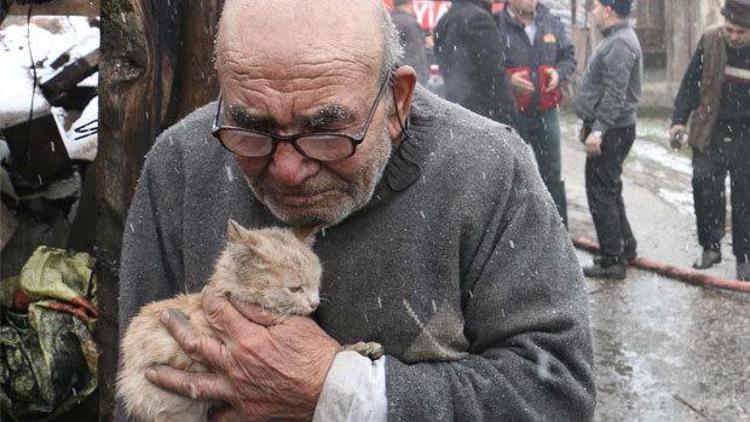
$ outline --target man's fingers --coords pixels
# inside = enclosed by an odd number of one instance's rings
[[[234,296],[230,296],[229,301],[236,309],[240,313],[247,319],[259,325],[267,327],[279,324],[285,317],[284,316],[271,311],[257,304],[244,302],[238,299]]]
[[[209,401],[220,401],[229,402],[234,394],[233,390],[229,384],[222,378],[215,374],[209,373],[196,373],[179,370],[166,365],[156,365],[147,369],[145,375],[146,379],[156,386],[167,390],[182,396],[196,400]]]
[[[211,367],[216,368],[222,367],[225,363],[226,350],[221,342],[217,338],[201,333],[193,327],[183,313],[176,310],[171,309],[160,313],[160,320],[163,325],[187,355]]]
[[[231,303],[227,297],[208,294],[204,294],[202,300],[202,307],[207,321],[221,339],[226,342],[235,341],[240,337],[256,336],[265,334],[265,329],[247,318]]]
[[[516,72],[511,78],[511,83],[517,88],[524,91],[534,91],[534,86],[529,79],[526,78],[526,74],[522,72]]]

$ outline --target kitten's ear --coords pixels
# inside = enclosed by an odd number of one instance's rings
[[[318,231],[325,227],[322,225],[314,225],[312,226],[301,226],[293,227],[292,231],[297,238],[310,246],[314,243],[315,237]]]
[[[242,244],[255,254],[259,258],[263,261],[269,262],[273,262],[273,255],[268,251],[269,247],[269,240],[263,232],[249,230],[245,230],[245,232]]]
[[[239,242],[243,240],[246,236],[247,230],[234,220],[230,218],[227,224],[227,236],[228,240],[235,242]]]

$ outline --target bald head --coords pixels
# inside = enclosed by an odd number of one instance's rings
[[[392,27],[388,14],[380,0],[322,0],[310,1],[288,0],[227,0],[222,13],[216,47],[216,64],[220,74],[223,66],[241,63],[245,66],[272,67],[279,65],[290,67],[309,64],[346,62],[350,65],[370,74],[399,59],[399,46],[392,41]]]
[[[289,224],[334,224],[366,204],[373,192],[389,159],[393,146],[399,143],[408,115],[416,81],[415,71],[407,66],[395,68],[401,53],[397,33],[381,0],[227,0],[222,15],[216,47],[216,66],[222,91],[222,106],[218,111],[225,135],[250,143],[247,132],[238,131],[237,126],[256,133],[276,134],[270,137],[273,147],[266,156],[236,156],[257,198],[280,219]],[[344,158],[325,160],[310,157],[298,142],[305,136],[317,134],[325,137],[325,142],[316,144],[323,148],[345,149],[350,155]]]

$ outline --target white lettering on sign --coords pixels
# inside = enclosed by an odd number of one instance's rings
[[[431,31],[442,16],[446,13],[450,6],[450,1],[444,1],[422,0],[414,1],[414,8],[417,21],[422,25],[422,27]]]

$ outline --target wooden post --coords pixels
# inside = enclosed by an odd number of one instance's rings
[[[114,381],[116,373],[118,350],[118,271],[124,223],[146,154],[160,132],[194,109],[214,99],[219,90],[212,66],[213,41],[222,0],[205,0],[198,2],[178,0],[109,0],[102,3],[102,37],[101,41],[99,143],[96,165],[96,196],[95,253],[101,264],[98,271],[99,283],[97,298],[101,313],[96,335],[100,351],[100,420],[111,420],[114,402]]]
[[[689,7],[676,7],[675,0],[665,0],[665,15],[666,27],[665,34],[667,58],[667,79],[670,83],[672,96],[676,92],[676,88],[679,84],[683,76],[684,71],[689,62],[692,51],[685,45],[690,35]]]
[[[571,23],[573,26],[577,25],[577,18],[578,0],[571,0]]]
[[[665,36],[667,51],[667,77],[672,89],[672,94],[675,94],[684,73],[703,33],[709,27],[722,22],[720,11],[723,2],[719,0],[665,0],[665,9],[666,27]]]

